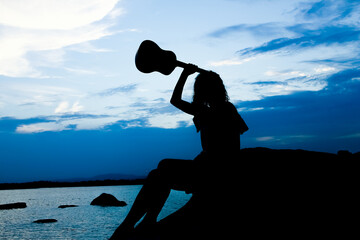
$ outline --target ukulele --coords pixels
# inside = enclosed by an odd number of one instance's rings
[[[177,60],[175,53],[171,51],[162,49],[154,42],[150,40],[144,40],[140,45],[135,57],[135,64],[138,70],[144,73],[150,73],[155,71],[167,75],[171,74],[176,67],[180,67],[184,68],[187,64],[183,62]],[[208,71],[197,67],[197,72],[208,72]]]

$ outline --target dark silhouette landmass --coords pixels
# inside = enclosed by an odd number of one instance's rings
[[[79,182],[96,181],[115,180],[130,180],[143,179],[146,177],[144,176],[140,176],[128,174],[117,173],[114,173],[110,174],[106,174],[98,175],[91,177],[83,178],[85,177],[80,177],[61,179],[56,179],[52,181],[61,182]]]
[[[215,173],[218,180],[200,194],[194,194],[188,203],[179,210],[149,227],[136,227],[131,237],[121,237],[113,239],[208,239],[212,238],[217,239],[249,238],[253,239],[275,237],[279,239],[307,238],[310,236],[314,238],[321,238],[328,236],[345,238],[356,232],[358,228],[356,221],[359,215],[359,210],[358,206],[360,198],[358,193],[360,153],[352,154],[347,151],[340,151],[336,154],[299,150],[275,150],[264,148],[242,149],[237,168],[225,173]]]
[[[24,189],[47,188],[71,187],[83,187],[102,186],[106,186],[129,185],[139,185],[143,184],[144,180],[145,179],[136,179],[132,180],[101,180],[91,181],[69,182],[63,182],[43,181],[39,181],[23,183],[6,183],[0,184],[0,190]]]

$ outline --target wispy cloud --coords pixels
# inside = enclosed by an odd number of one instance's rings
[[[288,85],[288,83],[287,82],[277,81],[259,81],[257,82],[249,83],[252,85],[269,86],[274,85]]]
[[[354,68],[348,69],[343,70],[332,75],[327,79],[328,85],[326,90],[331,92],[342,93],[340,92],[346,93],[344,92],[354,91],[358,90],[358,82],[355,81],[360,77],[360,66],[354,66]],[[353,87],[356,86],[356,88]]]
[[[344,44],[352,42],[359,41],[360,35],[360,31],[358,19],[360,15],[360,6],[357,1],[345,0],[323,0],[313,2],[299,3],[297,7],[293,10],[297,17],[296,22],[271,22],[255,24],[242,24],[234,25],[222,28],[208,34],[208,37],[217,38],[223,38],[236,33],[247,33],[252,35],[258,39],[267,39],[272,36],[274,38],[265,42],[259,46],[245,48],[238,51],[240,55],[246,57],[253,56],[257,54],[281,51],[292,51],[302,49],[311,48],[323,45],[327,46],[335,44]]]
[[[209,63],[210,66],[214,67],[225,66],[229,66],[240,65],[244,63],[248,62],[254,59],[253,57],[249,57],[249,58],[242,59],[238,59],[236,58],[224,60],[218,61],[214,61]]]
[[[347,139],[360,138],[360,133],[353,133],[355,134],[350,134],[338,137],[338,139]]]
[[[158,114],[154,114],[150,117],[148,119],[148,123],[150,127],[158,127],[162,128],[173,129],[179,127],[181,123],[181,125],[189,126],[192,122],[192,117],[189,115],[179,112],[176,114],[166,113]]]
[[[137,84],[127,84],[129,85],[118,86],[120,87],[111,88],[104,90],[96,94],[102,97],[105,97],[114,95],[120,93],[129,93],[133,91],[137,88]]]
[[[84,42],[79,44],[73,45],[67,48],[69,50],[82,53],[94,53],[92,52],[98,53],[109,52],[113,51],[111,49],[101,48],[94,46],[92,43],[88,42]]]
[[[278,51],[295,50],[317,47],[322,45],[326,46],[338,44],[347,44],[352,42],[356,42],[360,40],[360,28],[358,20],[360,7],[359,3],[355,1],[345,0],[324,0],[314,2],[300,3],[296,9],[297,13],[297,23],[293,24],[275,25],[279,28],[293,36],[294,37],[287,36],[276,38],[266,42],[260,46],[243,49],[238,52],[244,56]],[[274,28],[272,24],[264,25],[260,23],[257,27],[243,29],[244,27],[236,30],[244,30],[257,33],[258,29],[266,28],[270,29]]]
[[[256,137],[256,141],[261,142],[275,142],[278,144],[289,144],[294,142],[298,142],[307,141],[310,139],[316,137],[312,135],[286,135],[284,136],[268,136]]]
[[[91,70],[84,69],[74,68],[65,67],[64,69],[69,72],[82,75],[91,75],[96,74],[96,72]]]
[[[360,34],[360,30],[356,28],[344,25],[345,26],[331,26],[315,30],[308,29],[304,29],[304,26],[295,26],[291,28],[295,31],[302,34],[303,36],[296,38],[280,38],[272,40],[258,47],[244,49],[239,51],[239,55],[240,54],[244,56],[277,51],[289,48],[293,49],[308,48],[317,46],[321,45],[342,44],[359,40]]]
[[[66,130],[68,129],[63,125],[55,122],[47,122],[45,123],[39,123],[24,125],[20,125],[16,128],[16,132],[18,133],[25,134],[35,133],[48,132],[56,132]]]
[[[67,130],[89,130],[102,129],[108,125],[114,124],[119,120],[116,116],[106,115],[98,115],[84,114],[76,112],[71,112],[67,111],[62,114],[58,115],[44,116],[27,120],[16,119],[12,119],[12,121],[21,123],[16,127],[15,132],[21,134],[26,134],[46,132],[55,132]]]
[[[255,36],[259,37],[264,36],[275,35],[283,32],[283,29],[281,25],[282,24],[270,22],[272,23],[252,24],[244,24],[234,25],[219,29],[215,31],[208,34],[209,37],[222,38],[230,35],[236,33],[242,32],[246,32],[250,33]]]
[[[275,77],[273,76],[277,77],[281,76],[290,77],[305,77],[307,74],[303,72],[297,71],[287,71],[285,70],[280,72],[271,70],[267,71],[265,73],[266,76]]]
[[[25,0],[19,0],[15,1],[1,1],[0,20],[2,24],[15,27],[37,29],[44,29],[46,30],[51,29],[66,30],[81,27],[102,19],[113,9],[118,0],[111,0],[106,2],[99,0],[81,1],[65,0],[60,2],[52,0],[43,1],[39,0],[33,0],[31,4]]]
[[[270,96],[257,101],[253,101],[243,102],[238,104],[239,109],[262,108],[262,111],[255,111],[250,113],[255,117],[261,119],[265,119],[274,128],[279,127],[278,124],[282,125],[281,128],[291,127],[296,125],[301,132],[318,132],[320,128],[323,134],[340,134],[337,136],[343,136],[347,135],[355,138],[358,135],[349,134],[346,127],[344,132],[338,133],[338,131],[344,131],[340,126],[353,126],[350,131],[358,131],[359,127],[358,119],[360,118],[360,108],[358,103],[360,100],[359,90],[360,92],[360,83],[356,79],[360,77],[360,69],[348,69],[330,75],[324,80],[328,83],[327,87],[315,92],[313,91],[301,91],[288,95]],[[276,138],[269,139],[265,138],[258,140],[269,141]],[[255,123],[258,120],[254,119]]]
[[[102,38],[114,34],[110,29],[112,25],[112,18],[105,19],[107,15],[111,14],[119,0],[101,1],[97,0],[81,1],[61,1],[51,0],[47,1],[35,0],[30,4],[26,1],[20,0],[18,1],[0,1],[0,12],[0,75],[15,77],[34,77],[39,78],[48,76],[40,71],[29,58],[28,53],[56,50],[69,46],[86,42]],[[59,62],[58,57],[55,62]]]
[[[319,20],[323,19],[327,21],[339,21],[349,18],[353,17],[358,14],[359,5],[357,1],[349,0],[321,0],[319,1],[311,2],[307,2],[301,3],[297,9],[299,11],[298,15],[302,17],[302,18],[314,20],[314,19]]]
[[[263,142],[272,141],[276,138],[272,136],[264,136],[262,137],[258,137],[255,139],[259,142]]]

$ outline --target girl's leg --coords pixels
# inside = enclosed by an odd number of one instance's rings
[[[150,223],[156,223],[157,218],[163,207],[170,193],[170,189],[182,190],[186,190],[188,185],[190,184],[190,179],[189,177],[192,170],[193,162],[188,160],[165,159],[160,162],[156,171],[158,171],[155,177],[151,177],[149,183],[153,185],[152,190],[151,199],[147,201],[148,206],[145,217],[142,222],[146,224]]]
[[[116,230],[113,234],[110,240],[114,239],[126,239],[133,233],[135,224],[146,214],[149,210],[150,203],[154,202],[153,197],[162,193],[158,191],[159,187],[155,185],[157,185],[160,177],[159,176],[158,169],[151,171],[146,180],[146,181],[137,196],[128,214],[124,220]]]
[[[143,223],[156,223],[157,218],[165,203],[170,193],[170,189],[182,190],[186,190],[191,183],[191,177],[193,169],[193,161],[186,160],[170,159],[163,159],[159,164],[156,170],[149,177],[147,183],[152,186],[147,188],[150,192],[147,194],[150,196],[147,200],[146,214],[143,220]]]
[[[157,218],[156,211],[161,212],[160,211],[168,196],[170,192],[170,185],[165,182],[166,180],[161,172],[157,169],[152,171],[151,171],[147,178],[145,183],[137,196],[131,209],[122,224],[123,225],[132,227],[145,215],[144,220],[149,221],[153,220],[155,223]]]
[[[135,200],[133,205],[127,216],[123,222],[118,228],[111,239],[116,239],[121,235],[125,235],[132,231],[136,223],[145,215],[144,219],[144,223],[155,223],[158,215],[160,212],[165,202],[169,195],[171,188],[178,189],[183,183],[187,184],[186,177],[190,175],[185,172],[187,171],[191,171],[192,161],[185,160],[165,159],[160,162],[158,168],[150,172],[146,181]]]

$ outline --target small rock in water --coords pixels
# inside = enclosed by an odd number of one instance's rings
[[[106,206],[125,206],[127,205],[126,202],[122,201],[120,201],[113,196],[113,195],[105,193],[102,193],[101,195],[93,200],[90,205],[96,205],[105,207]]]
[[[55,219],[40,219],[32,222],[35,223],[53,223],[58,221]]]
[[[61,205],[57,208],[67,208],[74,207],[78,207],[78,205]]]
[[[15,209],[22,208],[26,208],[27,206],[25,202],[19,202],[15,203],[5,204],[0,205],[0,210],[6,210]]]

